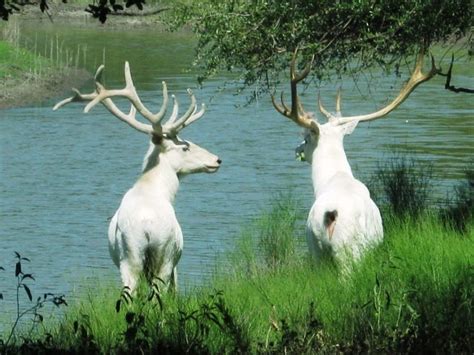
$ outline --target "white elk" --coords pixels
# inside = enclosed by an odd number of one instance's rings
[[[163,103],[156,115],[149,111],[140,100],[133,83],[128,62],[125,62],[125,76],[126,84],[123,89],[111,90],[105,88],[100,79],[104,65],[98,68],[95,78],[96,90],[90,94],[82,94],[74,88],[75,95],[56,104],[54,110],[70,102],[77,101],[90,101],[83,110],[87,113],[91,108],[100,102],[115,116],[137,130],[150,136],[150,147],[144,159],[142,174],[131,189],[125,194],[118,209],[110,222],[108,233],[110,254],[113,261],[120,270],[121,278],[124,286],[129,288],[131,292],[136,288],[140,276],[144,275],[150,284],[160,280],[168,287],[176,289],[177,283],[177,273],[176,266],[181,256],[183,245],[183,235],[173,207],[173,202],[179,186],[179,180],[183,175],[202,172],[211,173],[216,172],[222,161],[215,155],[193,143],[179,138],[178,133],[185,127],[194,122],[204,114],[205,106],[198,110],[194,95],[188,90],[191,100],[189,108],[182,116],[178,118],[178,102],[173,94],[174,103],[172,112],[165,124],[161,123],[166,114],[168,99],[166,83],[163,82]],[[126,98],[131,104],[131,111],[127,114],[120,110],[112,100],[112,96]],[[141,122],[136,119],[137,110],[150,124]]]
[[[351,134],[359,122],[374,120],[385,116],[401,104],[419,84],[432,78],[438,71],[435,66],[433,57],[431,70],[426,74],[422,73],[424,53],[423,49],[418,54],[416,66],[410,78],[393,101],[383,108],[371,114],[342,117],[341,112],[341,97],[338,91],[336,102],[336,114],[331,114],[326,110],[318,99],[319,109],[328,121],[323,124],[316,121],[313,113],[305,112],[297,94],[297,84],[307,76],[311,68],[312,59],[300,73],[296,71],[296,63],[297,51],[294,52],[290,68],[291,84],[291,108],[285,105],[282,92],[281,106],[272,98],[272,102],[277,111],[305,129],[305,140],[296,150],[296,154],[312,165],[312,178],[315,196],[315,201],[309,213],[307,221],[307,242],[311,255],[318,260],[324,255],[334,256],[338,261],[359,260],[365,250],[380,243],[383,238],[383,229],[381,216],[378,208],[371,198],[367,187],[354,177],[343,147],[343,136]]]

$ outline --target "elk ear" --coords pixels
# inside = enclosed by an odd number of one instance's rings
[[[317,122],[311,119],[310,128],[311,133],[317,136],[319,136],[319,132],[320,132],[319,126]]]
[[[359,121],[357,120],[355,120],[344,124],[340,126],[341,128],[342,133],[345,135],[349,135],[353,132],[357,125]]]

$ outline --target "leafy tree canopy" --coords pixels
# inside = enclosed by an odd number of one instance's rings
[[[235,0],[229,1],[211,0],[206,2],[193,2],[175,7],[172,17],[172,28],[177,29],[184,25],[189,25],[198,36],[196,62],[203,70],[202,81],[220,70],[238,71],[245,86],[257,87],[256,93],[267,91],[278,83],[282,73],[286,75],[291,54],[298,46],[301,57],[308,59],[315,54],[312,76],[319,80],[326,78],[331,74],[337,75],[354,73],[376,65],[397,71],[402,61],[411,56],[421,47],[428,48],[434,44],[455,41],[471,33],[473,22],[472,0],[410,0],[321,0],[317,1],[295,0]],[[472,44],[472,34],[469,40]]]
[[[196,64],[202,69],[201,82],[220,70],[236,71],[244,88],[249,86],[256,88],[255,95],[269,90],[279,83],[281,74],[286,74],[291,53],[297,48],[307,60],[314,54],[315,59],[311,76],[319,81],[332,75],[355,74],[377,65],[386,70],[394,70],[397,74],[401,63],[422,47],[428,49],[434,44],[453,43],[461,38],[467,38],[468,53],[472,56],[474,51],[474,42],[472,33],[474,6],[473,0],[245,0],[171,0],[166,2],[173,10],[167,18],[173,31],[187,25],[199,36],[196,48]],[[134,5],[141,10],[146,0],[94,0],[85,10],[104,23],[112,11],[117,12]],[[32,4],[27,0],[0,0],[0,18],[6,20],[24,4]],[[450,84],[452,63],[446,76],[446,89],[456,92],[473,92],[473,89],[458,88]],[[37,0],[42,12],[48,12],[48,0]]]

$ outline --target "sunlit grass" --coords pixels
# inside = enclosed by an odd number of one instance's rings
[[[133,297],[116,287],[98,285],[73,296],[80,300],[69,306],[64,315],[56,321],[46,321],[37,333],[27,333],[27,342],[21,344],[29,349],[46,351],[60,349],[77,353],[91,352],[232,353],[325,353],[345,352],[406,353],[472,353],[474,321],[472,306],[473,295],[474,225],[471,214],[465,214],[464,229],[443,222],[438,211],[428,208],[418,214],[397,216],[389,212],[384,212],[384,239],[382,244],[365,254],[361,261],[343,272],[333,260],[328,259],[316,264],[309,258],[304,239],[305,214],[291,195],[279,196],[251,223],[244,228],[233,249],[217,260],[214,277],[203,287],[177,294],[161,294],[144,284]],[[473,190],[457,189],[454,194],[469,193]],[[458,200],[465,206],[467,199]]]
[[[36,56],[31,52],[25,49],[16,47],[8,42],[0,41],[0,79],[13,78],[13,79],[21,77],[26,72],[34,73],[35,69],[51,67],[51,63],[45,58]]]
[[[350,274],[341,274],[336,265],[328,261],[317,266],[309,262],[306,250],[299,248],[297,243],[289,243],[276,252],[273,243],[262,244],[261,240],[269,237],[284,240],[291,229],[293,237],[302,238],[298,218],[305,218],[297,211],[295,201],[280,199],[248,228],[228,258],[221,258],[215,277],[210,284],[185,294],[165,295],[148,300],[149,290],[145,287],[130,305],[123,301],[119,313],[116,308],[120,293],[118,288],[94,288],[80,296],[81,301],[69,308],[59,326],[51,329],[55,347],[80,351],[96,348],[102,352],[131,349],[204,352],[287,352],[382,351],[386,352],[423,351],[466,351],[472,347],[470,332],[473,326],[472,301],[472,263],[474,259],[472,221],[467,234],[462,235],[445,228],[434,215],[427,214],[414,221],[385,218],[385,240],[379,247],[368,253]],[[267,257],[269,244],[272,258]],[[257,240],[248,241],[251,235]]]

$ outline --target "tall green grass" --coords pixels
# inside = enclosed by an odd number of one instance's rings
[[[289,235],[301,238],[298,207],[291,199],[274,201],[273,207],[254,222],[252,230],[257,239],[251,248],[247,242],[239,243],[222,265],[209,285],[180,295],[157,295],[144,287],[131,302],[124,296],[117,312],[117,302],[121,293],[116,289],[91,289],[80,297],[81,301],[70,307],[56,326],[49,324],[48,337],[42,335],[33,343],[43,349],[60,349],[78,352],[109,352],[220,353],[248,352],[265,353],[361,352],[410,353],[426,352],[443,353],[471,353],[473,349],[474,319],[472,310],[474,249],[471,220],[468,234],[462,235],[443,226],[436,215],[427,213],[415,221],[393,218],[386,221],[384,243],[366,255],[350,274],[342,276],[330,261],[314,267],[296,243],[288,241],[276,252],[277,240],[285,240]],[[242,235],[243,240],[248,239],[248,231]]]
[[[161,294],[144,284],[133,297],[128,292],[99,286],[76,296],[81,300],[73,305],[55,322],[50,321],[34,335],[30,332],[23,342],[19,339],[3,351],[48,352],[57,350],[78,353],[306,353],[472,353],[474,349],[473,285],[474,235],[472,214],[457,214],[463,218],[463,230],[452,223],[446,223],[444,214],[426,207],[412,214],[397,214],[389,205],[384,208],[384,241],[351,268],[351,272],[341,273],[337,265],[329,259],[315,265],[308,256],[304,235],[305,212],[299,208],[300,203],[289,195],[277,197],[249,226],[244,228],[233,249],[218,260],[214,277],[209,283],[197,289],[178,294]],[[471,175],[467,173],[469,190],[456,188],[454,209],[466,206],[466,191],[472,193]],[[402,174],[388,174],[398,180]]]
[[[0,35],[0,79],[24,79],[26,73],[31,78],[37,80],[43,77],[60,74],[66,74],[71,68],[78,69],[81,65],[85,65],[87,58],[87,47],[79,45],[73,50],[66,48],[63,41],[57,36],[48,40],[42,45],[39,45],[38,38],[30,39],[23,38],[19,23],[13,20],[4,26],[2,33]]]

